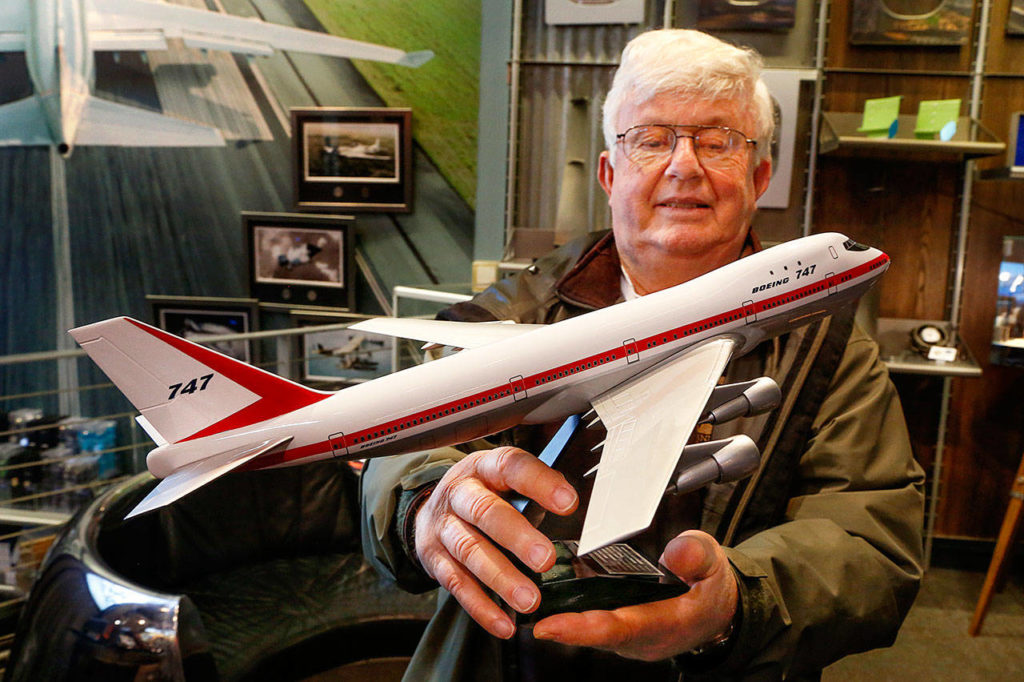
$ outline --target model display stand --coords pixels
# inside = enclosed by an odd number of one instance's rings
[[[633,604],[640,604],[672,598],[686,593],[690,587],[664,567],[655,565],[626,543],[613,544],[591,552],[581,557],[577,555],[578,542],[572,541],[555,541],[556,562],[550,570],[539,575],[526,569],[525,573],[533,577],[541,592],[540,604],[537,610],[528,614],[510,612],[519,624],[531,624],[555,613],[594,610],[610,610]]]

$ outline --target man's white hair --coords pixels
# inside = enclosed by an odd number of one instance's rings
[[[630,41],[623,51],[620,64],[603,107],[603,132],[606,146],[614,163],[616,150],[618,115],[624,101],[643,103],[662,93],[676,95],[683,99],[702,100],[731,99],[749,102],[756,130],[743,132],[757,140],[757,155],[759,160],[769,158],[774,125],[773,105],[770,93],[760,77],[763,69],[763,59],[754,49],[738,47],[702,32],[689,29],[661,29],[642,33]],[[688,121],[664,121],[684,124]]]

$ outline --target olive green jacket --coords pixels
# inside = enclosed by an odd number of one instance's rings
[[[727,656],[710,667],[681,664],[685,679],[814,679],[824,667],[845,655],[891,644],[917,592],[922,570],[923,472],[912,456],[901,406],[874,342],[852,324],[851,310],[811,324],[761,346],[730,364],[727,379],[738,380],[764,375],[773,377],[783,390],[783,405],[768,415],[737,420],[715,429],[715,439],[741,432],[750,435],[762,450],[762,466],[751,478],[734,485],[712,486],[702,497],[700,526],[722,542],[740,585],[740,625]],[[470,301],[447,310],[441,317],[474,321],[508,319],[526,323],[552,323],[620,300],[619,263],[610,232],[565,245],[516,277],[504,280]],[[363,476],[363,540],[365,556],[382,572],[412,591],[434,587],[404,552],[393,521],[402,494],[439,478],[463,453],[454,447],[369,462]],[[477,627],[450,596],[442,593],[437,612],[408,671],[406,680],[496,679],[503,663],[518,654]],[[586,663],[573,651],[573,670],[587,678]],[[678,529],[669,524],[657,542],[666,543]]]

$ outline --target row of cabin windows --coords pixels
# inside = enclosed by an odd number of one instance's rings
[[[571,368],[554,373],[540,378],[536,380],[534,385],[538,385],[552,381],[588,369],[610,362],[614,361],[615,355],[608,355],[610,356],[599,358],[596,360],[586,362]]]
[[[716,326],[739,319],[742,315],[740,314],[733,314],[689,330],[684,332],[684,336]],[[652,340],[647,343],[647,349],[658,345],[658,340]],[[671,340],[679,340],[679,334],[674,332]],[[669,343],[669,338],[665,335],[660,343]]]
[[[826,288],[824,285],[819,285],[808,290],[804,293],[792,296],[782,300],[765,303],[763,307],[771,308],[802,298],[808,295],[822,291]],[[845,279],[840,280],[845,282]]]

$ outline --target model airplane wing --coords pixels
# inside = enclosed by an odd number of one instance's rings
[[[460,348],[473,348],[509,338],[516,337],[546,325],[504,323],[500,322],[486,323],[459,322],[440,320],[428,320],[412,318],[395,318],[381,317],[363,321],[348,327],[353,330],[367,331],[402,338],[413,339],[429,343]]]
[[[579,553],[583,554],[639,532],[651,523],[684,447],[735,347],[733,339],[718,339],[682,352],[593,400],[592,404],[608,431],[580,541]]]
[[[51,134],[46,124],[46,119],[41,100],[35,97],[30,97],[5,104],[0,106],[0,146],[23,145],[50,145],[52,138]]]
[[[338,37],[323,33],[269,23],[261,20],[149,0],[88,0],[90,37],[95,49],[144,50],[153,49],[154,42],[164,38],[182,38],[188,47],[200,49],[215,49],[266,56],[276,49],[347,58],[365,59],[416,67],[428,61],[433,55],[431,51],[407,52],[399,49]]]
[[[202,459],[182,467],[162,480],[125,518],[131,517],[171,503],[249,461],[286,445],[292,439],[288,437],[275,440],[264,441],[240,447]]]

